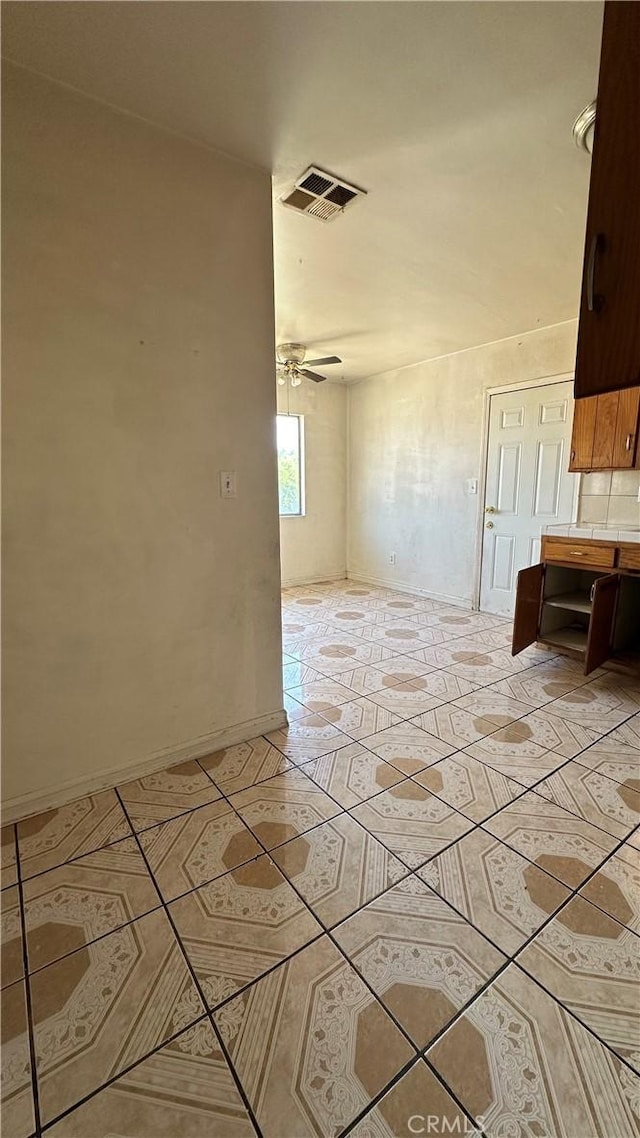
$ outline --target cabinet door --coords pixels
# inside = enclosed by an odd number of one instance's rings
[[[597,579],[594,583],[592,591],[592,606],[587,643],[585,662],[585,674],[589,673],[605,661],[610,654],[613,635],[614,616],[618,590],[619,578],[616,573]]]
[[[637,446],[637,432],[640,407],[640,388],[628,388],[619,393],[618,411],[613,452],[613,469],[619,469],[633,468],[638,451]]]
[[[592,470],[592,465],[597,403],[597,396],[581,400],[576,400],[574,408],[574,415],[572,433],[572,443],[570,456],[569,471],[577,471]]]
[[[592,465],[592,469],[613,469],[614,444],[618,414],[619,392],[612,392],[598,396],[596,402],[596,413]]]
[[[535,641],[538,635],[540,613],[544,573],[544,564],[540,563],[522,570],[518,574],[512,642],[512,655],[516,655]]]
[[[575,398],[638,385],[640,381],[640,151],[638,136],[638,118],[640,103],[640,3],[636,0],[607,0],[605,7],[593,155],[592,161],[575,380]]]

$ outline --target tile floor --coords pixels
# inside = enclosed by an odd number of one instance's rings
[[[346,581],[287,590],[283,595],[284,671],[290,727],[80,801],[2,830],[2,1133],[5,1138],[108,1138],[332,1138],[349,1133],[357,1138],[452,1133],[531,1138],[632,1138],[640,1125],[640,684],[603,669],[586,678],[572,661],[532,648],[512,659],[509,622],[414,596]]]

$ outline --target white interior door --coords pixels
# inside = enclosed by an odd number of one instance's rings
[[[567,473],[573,412],[573,384],[571,380],[492,396],[490,402],[488,449],[482,556],[480,610],[507,616],[513,616],[518,571],[539,561],[541,532],[543,525],[573,520],[577,490],[577,475]]]

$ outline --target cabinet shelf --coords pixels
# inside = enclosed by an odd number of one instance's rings
[[[592,603],[588,593],[580,592],[572,592],[544,598],[544,604],[549,606],[583,613],[590,614],[592,607]]]
[[[564,648],[582,653],[586,653],[587,645],[587,630],[573,627],[568,627],[564,628],[560,628],[546,634],[540,638],[542,643]]]

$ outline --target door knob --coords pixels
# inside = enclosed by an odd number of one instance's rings
[[[485,509],[485,513],[489,514],[493,514],[497,512],[495,507],[493,506],[486,506]]]
[[[485,528],[489,529],[493,529],[494,528],[494,524],[492,521],[488,521]]]

